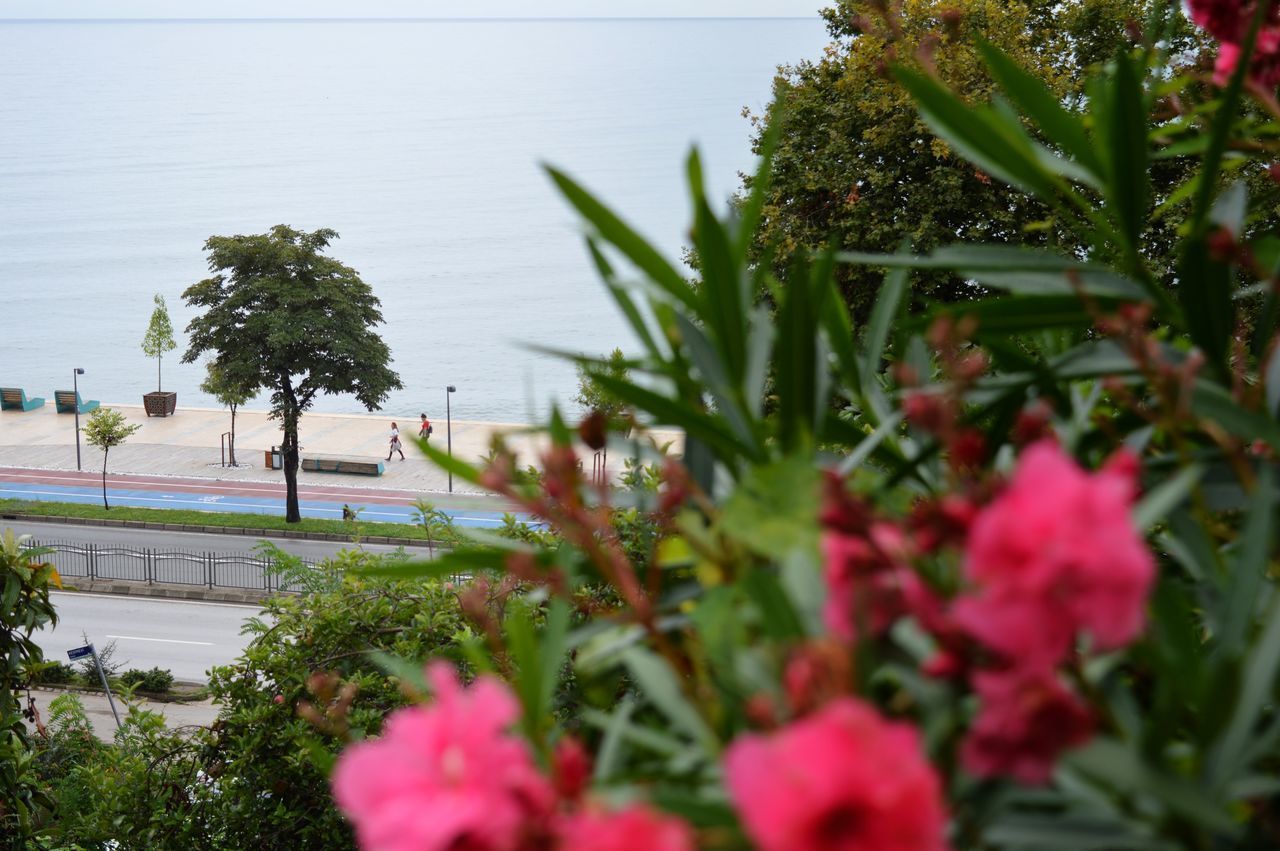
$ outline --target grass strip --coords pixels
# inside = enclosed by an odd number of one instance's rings
[[[347,538],[384,537],[428,541],[427,531],[419,524],[404,523],[350,521],[304,518],[298,523],[287,523],[283,517],[271,515],[172,509],[117,507],[107,510],[99,506],[85,504],[7,499],[0,499],[0,515],[17,514],[84,519],[145,522],[210,527],[331,534]],[[457,543],[457,536],[438,528],[431,538],[440,543]]]

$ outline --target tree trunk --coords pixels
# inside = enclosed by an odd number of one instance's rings
[[[109,510],[110,507],[107,498],[106,478],[107,470],[107,460],[109,449],[110,448],[103,446],[104,458],[102,476],[102,487],[104,506],[104,510]]]
[[[162,392],[161,369],[161,356],[157,355],[157,379],[158,385],[157,392]]]
[[[230,431],[229,454],[230,465],[233,467],[237,466],[235,458],[235,427],[236,405],[229,405],[231,413],[231,426]]]
[[[297,483],[297,472],[299,465],[298,432],[298,416],[286,414],[283,426],[284,434],[282,448],[284,471],[287,491],[286,498],[286,522],[295,523],[301,520],[298,498]]]

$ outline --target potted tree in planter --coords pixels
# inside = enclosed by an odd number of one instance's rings
[[[157,359],[157,391],[144,394],[144,407],[148,416],[168,416],[176,411],[176,392],[163,392],[161,382],[161,361],[163,353],[176,348],[172,325],[163,296],[157,293],[154,298],[155,306],[141,347],[146,355]]]

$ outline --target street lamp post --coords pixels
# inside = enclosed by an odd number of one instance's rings
[[[451,409],[450,402],[451,396],[456,390],[455,385],[448,385],[446,389],[446,412],[447,434],[447,449],[450,459],[452,458],[451,443]],[[448,492],[452,494],[452,470],[448,470]]]
[[[73,390],[75,394],[75,426],[76,440],[77,462],[77,470],[81,471],[81,457],[80,440],[79,417],[78,375],[85,374],[84,368],[74,368],[73,373]]]

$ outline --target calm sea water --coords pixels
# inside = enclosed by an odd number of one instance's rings
[[[179,294],[208,273],[201,245],[210,234],[259,233],[280,222],[304,229],[332,227],[342,234],[332,254],[357,269],[382,300],[387,323],[380,329],[406,387],[383,406],[390,413],[443,415],[445,384],[455,384],[455,417],[519,422],[544,414],[550,399],[568,400],[576,388],[572,366],[524,349],[526,342],[592,353],[634,346],[587,262],[577,221],[540,171],[541,161],[565,167],[677,259],[688,219],[681,163],[690,143],[699,144],[714,197],[727,198],[752,162],[744,105],[757,111],[768,101],[775,65],[818,55],[826,38],[818,18],[811,20],[731,20],[404,22],[0,22],[0,386],[19,385],[46,397],[70,384],[71,368],[81,365],[84,396],[134,405],[155,383],[155,365],[139,350],[155,292],[165,295],[178,330],[192,317]],[[204,367],[177,363],[186,340],[164,363],[164,389],[179,391],[179,405],[216,406],[198,390]],[[327,397],[315,409],[336,412],[360,410],[351,397]]]

